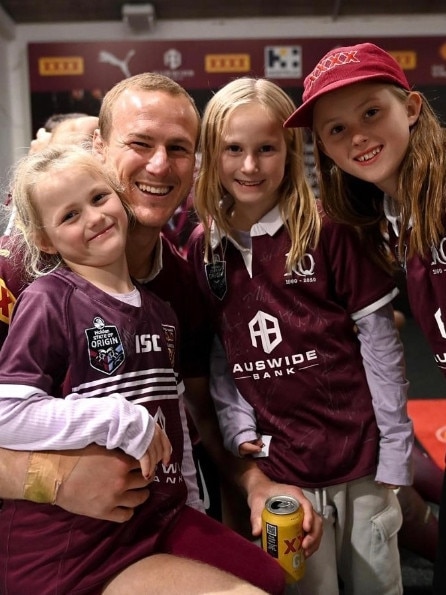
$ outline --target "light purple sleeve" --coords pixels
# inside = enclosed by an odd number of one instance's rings
[[[213,344],[211,354],[210,391],[216,410],[220,428],[222,433],[225,448],[239,458],[239,447],[241,443],[256,440],[258,436],[256,429],[256,419],[254,410],[238,391],[229,368],[225,352],[220,340],[216,337]]]
[[[197,472],[193,457],[192,445],[188,426],[184,401],[184,394],[179,395],[179,406],[184,438],[183,449],[182,474],[186,485],[188,494],[186,504],[204,513],[205,511],[205,507],[203,501],[200,497],[199,489],[197,481]]]
[[[154,435],[155,423],[145,407],[131,403],[118,393],[98,398],[89,398],[73,393],[63,399],[51,397],[41,390],[26,385],[0,384],[0,447],[23,451],[79,449],[93,443],[104,446],[108,449],[119,448],[136,459],[140,459],[147,449]]]
[[[358,335],[361,345],[361,352],[369,386],[372,396],[375,415],[380,433],[379,455],[376,481],[398,486],[409,485],[413,482],[412,453],[414,435],[412,422],[408,416],[407,405],[408,382],[406,378],[406,372],[403,347],[398,331],[395,326],[392,304],[388,304],[355,321],[358,328]]]

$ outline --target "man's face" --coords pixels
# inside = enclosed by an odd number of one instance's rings
[[[162,91],[146,91],[127,89],[117,100],[113,108],[113,117],[110,137],[107,143],[96,134],[94,142],[95,149],[101,154],[106,165],[114,170],[123,184],[137,220],[143,226],[160,229],[165,225],[181,202],[188,194],[192,185],[195,159],[195,148],[198,131],[197,115],[185,96],[174,96]]]

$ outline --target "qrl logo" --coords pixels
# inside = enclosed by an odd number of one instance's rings
[[[431,265],[435,265],[439,263],[440,263],[445,266],[446,262],[446,255],[444,241],[445,243],[445,238],[443,238],[440,243],[438,248],[434,247],[432,249],[432,260]]]
[[[309,253],[305,253],[299,261],[295,267],[293,267],[292,271],[299,276],[305,277],[314,275],[315,267],[315,261],[313,256]],[[291,273],[284,273],[284,277],[291,276]],[[284,256],[288,257],[288,253]]]
[[[279,326],[278,319],[266,313],[259,311],[255,317],[249,322],[249,327],[252,345],[257,348],[258,344],[258,338],[265,353],[270,353],[282,340],[282,338]]]

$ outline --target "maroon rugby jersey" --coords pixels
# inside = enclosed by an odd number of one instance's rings
[[[273,211],[251,229],[252,249],[252,278],[247,270],[241,251],[225,238],[214,251],[217,262],[206,267],[203,261],[203,239],[198,229],[194,234],[189,251],[203,293],[214,316],[215,327],[224,346],[237,387],[256,412],[258,432],[272,436],[268,458],[257,459],[258,466],[272,479],[305,487],[319,487],[341,483],[375,473],[378,453],[378,431],[352,316],[360,312],[367,315],[394,296],[394,281],[372,264],[364,255],[354,232],[325,218],[318,247],[308,252],[289,275],[285,273],[285,259],[290,247],[289,235]]]
[[[389,223],[388,227],[389,237],[389,245],[406,273],[407,290],[411,311],[433,351],[435,362],[446,377],[446,237],[441,239],[438,246],[431,248],[428,254],[423,257],[417,254],[406,260],[406,255],[398,259],[398,238],[393,227]],[[405,245],[405,253],[409,252],[411,229],[406,232]]]
[[[162,268],[154,278],[143,284],[149,289],[172,306],[179,320],[181,330],[180,361],[182,377],[196,377],[207,376],[209,371],[209,358],[210,342],[208,321],[204,317],[203,306],[201,302],[202,297],[197,289],[195,279],[188,263],[165,237],[161,236],[162,246]],[[11,237],[4,236],[0,238],[0,347],[7,334],[14,303],[27,284],[21,257],[17,254]]]
[[[36,504],[24,501],[4,501],[0,516],[0,584],[6,593],[98,593],[107,579],[133,562],[153,552],[156,543],[163,531],[182,509],[186,499],[186,489],[181,472],[183,449],[183,432],[179,409],[178,393],[182,391],[177,362],[177,343],[178,323],[173,310],[163,301],[146,291],[141,291],[141,307],[137,308],[109,296],[69,270],[62,269],[34,282],[20,296],[21,305],[13,319],[20,332],[9,335],[4,346],[0,371],[0,383],[17,383],[38,387],[49,394],[61,397],[74,391],[85,397],[117,392],[144,405],[165,429],[173,448],[170,464],[166,467],[159,465],[155,481],[151,484],[149,500],[135,510],[134,516],[124,524],[103,521],[71,514],[56,506]],[[148,349],[148,338],[155,335],[159,349]]]

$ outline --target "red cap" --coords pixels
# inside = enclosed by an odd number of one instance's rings
[[[317,99],[328,92],[359,82],[372,81],[381,81],[395,84],[410,91],[409,84],[403,71],[395,59],[385,51],[372,43],[365,43],[356,45],[336,48],[327,53],[319,62],[313,70],[304,80],[303,104],[284,122],[284,127],[312,127],[312,114],[314,105]]]

